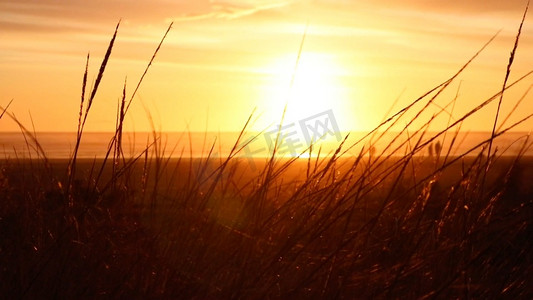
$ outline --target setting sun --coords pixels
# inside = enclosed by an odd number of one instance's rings
[[[302,53],[298,61],[296,53],[285,55],[275,60],[269,65],[264,67],[264,71],[269,74],[270,80],[266,83],[266,90],[271,91],[263,96],[263,107],[268,108],[270,114],[279,116],[286,106],[285,121],[294,122],[328,110],[333,110],[335,117],[343,122],[349,115],[354,113],[350,104],[350,100],[341,77],[348,72],[336,60],[334,53]]]

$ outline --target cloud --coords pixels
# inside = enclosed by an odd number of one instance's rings
[[[235,19],[252,15],[264,11],[281,8],[290,5],[293,1],[224,1],[213,0],[209,1],[210,5],[205,12],[192,14],[188,13],[174,18],[177,21],[190,21],[206,19]]]
[[[404,10],[408,10],[431,11],[449,14],[461,14],[474,15],[492,13],[502,14],[517,13],[518,15],[523,12],[526,6],[527,0],[470,0],[466,1],[462,0],[434,0],[430,1],[424,0],[367,0],[367,2],[372,4],[375,7],[388,8]],[[327,0],[323,2],[336,2]]]
[[[236,19],[252,15],[260,12],[277,9],[290,5],[294,1],[284,0],[267,1],[233,0],[206,0],[184,1],[156,0],[119,0],[97,1],[71,0],[67,1],[53,0],[0,0],[0,22],[4,29],[19,31],[34,31],[38,32],[47,31],[94,30],[98,28],[104,30],[120,19],[126,20],[138,24],[159,23],[171,20],[183,22],[210,19]]]

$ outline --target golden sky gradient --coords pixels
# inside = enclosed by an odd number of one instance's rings
[[[394,111],[450,77],[492,36],[501,29],[501,33],[460,78],[436,102],[442,107],[452,100],[461,84],[453,115],[460,116],[501,89],[508,60],[526,1],[477,0],[473,1],[445,0],[279,1],[228,0],[224,1],[118,0],[106,1],[0,0],[0,105],[4,106],[14,98],[10,110],[24,123],[31,126],[30,114],[37,131],[75,131],[82,79],[87,51],[91,54],[89,81],[93,82],[117,21],[122,19],[113,53],[86,127],[90,131],[113,131],[117,104],[126,77],[130,94],[170,22],[175,23],[135,99],[126,122],[127,130],[150,131],[149,114],[158,128],[167,131],[235,131],[240,129],[255,107],[257,118],[253,128],[260,130],[280,121],[284,105],[288,102],[287,121],[292,122],[332,108],[341,131],[369,130],[378,124],[399,96]],[[533,69],[533,19],[528,17],[524,26],[510,82]],[[495,109],[492,105],[463,126],[468,130],[490,130]],[[508,111],[533,82],[528,78],[504,97],[504,112]],[[533,110],[533,97],[528,95],[513,119],[517,120]],[[308,28],[292,91],[290,84],[300,44],[307,24]],[[5,118],[0,121],[0,131],[17,131],[16,124]],[[533,129],[533,123],[523,125],[520,130]]]

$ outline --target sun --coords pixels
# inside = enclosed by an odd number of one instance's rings
[[[265,89],[263,103],[270,116],[277,117],[286,109],[284,122],[296,122],[313,116],[331,110],[337,121],[343,123],[343,120],[350,110],[345,87],[341,79],[346,72],[336,60],[335,56],[327,53],[303,53],[296,64],[297,59],[294,54],[281,56],[264,68],[270,76]]]

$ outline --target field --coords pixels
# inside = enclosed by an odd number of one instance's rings
[[[34,159],[11,158],[0,161],[0,293],[11,298],[188,298],[199,299],[232,298],[254,299],[263,298],[488,298],[531,299],[533,294],[533,213],[532,158],[523,154],[532,146],[528,136],[518,141],[521,151],[505,156],[492,143],[532,116],[497,127],[499,110],[487,129],[491,134],[487,140],[462,153],[451,152],[463,121],[493,102],[501,103],[505,92],[515,83],[507,83],[516,48],[512,52],[503,88],[470,112],[449,121],[449,127],[429,135],[428,128],[436,116],[431,116],[417,128],[413,122],[424,118],[428,107],[472,61],[444,82],[388,118],[365,138],[352,144],[340,143],[336,151],[327,155],[312,147],[306,150],[309,158],[280,158],[276,155],[279,139],[270,158],[256,160],[256,170],[239,156],[241,137],[227,156],[196,158],[165,156],[159,133],[155,131],[145,150],[134,156],[124,156],[122,124],[131,102],[124,94],[117,113],[117,121],[106,158],[94,160],[77,158],[86,120],[113,47],[114,35],[92,90],[86,94],[87,70],[84,77],[76,145],[70,159],[49,160],[33,132],[20,123],[21,132],[27,139],[28,148],[35,152]],[[390,124],[406,124],[383,149],[372,146],[386,133],[390,134]],[[5,108],[1,116],[18,122]],[[359,148],[359,155],[347,155],[345,150]]]
[[[326,159],[321,166],[308,168],[307,162],[282,162],[269,173],[269,165],[263,165],[261,174],[241,171],[247,164],[228,162],[226,169],[208,176],[203,171],[210,162],[186,159],[163,162],[137,162],[121,176],[111,181],[112,170],[106,170],[105,183],[112,183],[97,190],[90,180],[76,180],[67,198],[59,177],[53,176],[55,170],[64,170],[68,161],[54,161],[47,167],[36,161],[3,162],[2,204],[2,292],[17,297],[140,297],[220,298],[353,297],[490,297],[496,295],[525,298],[531,295],[532,206],[533,190],[527,179],[531,177],[532,159],[500,158],[491,168],[483,196],[481,179],[485,173],[481,157],[466,159],[436,173],[433,158],[424,157],[408,161],[394,160],[372,172],[368,160],[338,159],[328,167],[331,160]],[[80,161],[79,170],[98,169],[100,162]],[[384,176],[393,165],[399,167],[388,176]]]

